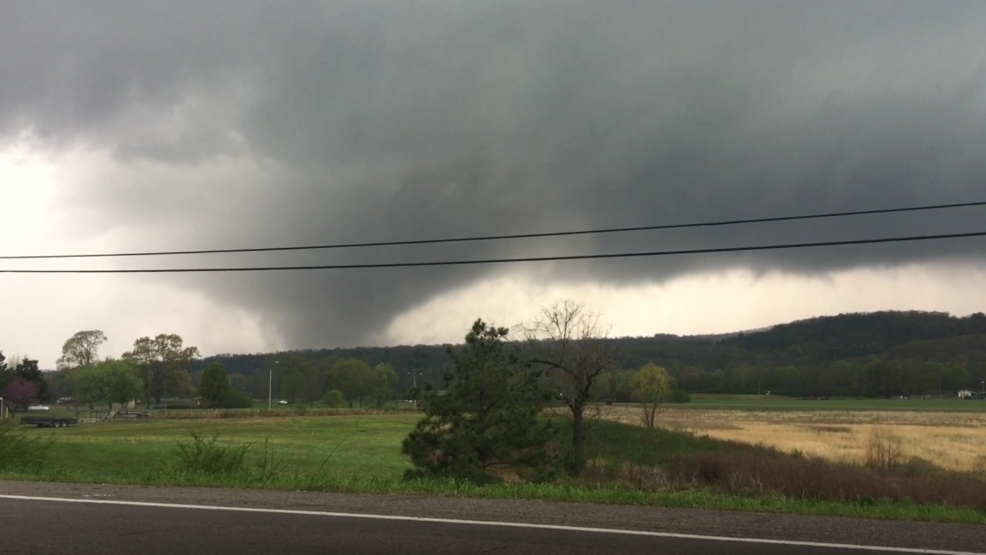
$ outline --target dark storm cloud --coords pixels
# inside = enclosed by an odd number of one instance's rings
[[[655,2],[247,2],[141,4],[130,2],[17,3],[0,12],[0,129],[8,136],[28,128],[51,144],[108,149],[131,178],[108,178],[83,192],[65,191],[88,233],[126,225],[132,246],[199,247],[430,237],[631,225],[976,200],[986,194],[986,3],[897,1]],[[536,272],[540,279],[623,283],[659,280],[683,273],[731,266],[809,273],[928,260],[982,258],[983,241],[595,263],[570,263],[532,268],[465,268],[180,278],[180,283],[271,315],[294,346],[363,342],[396,315],[443,291],[501,272]],[[250,262],[370,261],[674,248],[980,230],[983,210],[949,213],[596,238],[252,258]],[[203,177],[217,158],[248,169]],[[169,181],[168,168],[201,179]]]

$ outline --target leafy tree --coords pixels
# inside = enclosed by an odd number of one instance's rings
[[[111,410],[114,403],[125,407],[131,402],[141,397],[144,391],[143,383],[139,376],[138,368],[133,362],[118,360],[110,360],[99,364],[96,369],[103,374],[102,378],[105,382],[105,400],[109,403]]]
[[[57,362],[58,369],[69,368],[89,368],[99,361],[98,350],[101,344],[108,340],[106,336],[101,330],[78,331],[65,342],[62,348],[62,355]]]
[[[336,408],[340,407],[345,403],[345,399],[343,393],[339,390],[330,390],[325,396],[323,400],[324,404],[332,408]]]
[[[869,397],[888,397],[902,395],[902,390],[901,375],[897,364],[893,361],[877,360],[866,366],[866,395]]]
[[[70,374],[69,378],[75,403],[88,406],[89,410],[94,410],[96,403],[105,402],[110,398],[109,387],[106,372],[98,367],[79,368]]]
[[[642,417],[645,425],[649,428],[653,428],[655,424],[655,418],[659,403],[667,399],[673,390],[673,380],[664,368],[653,364],[647,364],[631,377],[630,382],[634,399],[642,403]]]
[[[144,337],[137,339],[132,350],[123,354],[123,359],[135,362],[139,366],[147,400],[153,399],[159,403],[166,392],[175,391],[186,393],[191,391],[190,377],[187,368],[190,362],[199,355],[197,347],[184,347],[182,337],[174,334],[160,334],[154,338]]]
[[[9,368],[6,362],[6,358],[0,350],[0,391],[6,388],[13,381],[14,375],[12,369]]]
[[[556,433],[549,423],[539,419],[547,398],[539,384],[540,374],[521,365],[516,355],[506,351],[505,341],[509,330],[490,326],[478,319],[466,337],[466,345],[460,350],[448,349],[454,369],[444,376],[445,392],[441,395],[429,383],[421,396],[421,406],[426,414],[402,443],[402,452],[409,457],[418,470],[408,472],[408,477],[428,475],[467,479],[479,483],[496,481],[496,469],[505,468],[522,475],[545,476],[550,462],[545,445]]]
[[[39,368],[37,360],[25,358],[17,363],[14,369],[14,377],[22,379],[33,384],[37,387],[37,400],[44,402],[49,401],[49,396],[47,390],[47,382],[42,371]]]
[[[347,359],[335,364],[329,374],[329,378],[334,388],[340,390],[351,408],[355,400],[362,407],[365,400],[371,397],[379,390],[374,370],[367,364],[361,360],[353,359]]]
[[[322,397],[324,393],[324,378],[319,375],[319,369],[310,361],[294,353],[282,353],[276,356],[276,369],[274,377],[275,384],[274,391],[278,392],[280,398],[287,400],[293,403],[298,402],[307,404]]]
[[[229,388],[223,395],[216,406],[220,408],[251,408],[253,405],[253,400],[247,392],[236,388]]]
[[[305,372],[297,371],[293,371],[282,379],[280,393],[280,397],[292,403],[301,402],[306,404],[310,402],[310,398],[306,376]]]
[[[0,396],[7,400],[13,405],[24,407],[29,406],[38,401],[40,388],[36,384],[16,375],[4,390],[0,391]]]
[[[572,454],[570,470],[581,471],[585,461],[585,441],[590,429],[586,422],[586,409],[592,403],[596,384],[602,373],[612,365],[612,355],[604,339],[605,331],[600,323],[598,314],[588,312],[584,305],[570,300],[564,300],[543,308],[539,316],[524,328],[532,363],[543,370],[549,388],[568,406],[571,415],[572,433]]]
[[[206,401],[209,406],[216,407],[220,405],[223,400],[227,395],[231,388],[230,380],[225,367],[217,363],[213,363],[206,367],[203,371],[198,392],[199,397]]]
[[[375,395],[377,404],[381,406],[388,402],[396,399],[396,386],[399,380],[398,376],[391,365],[380,363],[374,369],[374,373],[377,389]]]

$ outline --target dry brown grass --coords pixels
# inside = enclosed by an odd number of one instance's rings
[[[883,498],[897,501],[910,500],[919,504],[946,505],[986,510],[986,481],[970,480],[963,474],[934,472],[928,474],[897,471],[881,471],[845,463],[837,463],[818,458],[809,458],[778,454],[774,456],[743,454],[706,453],[673,459],[666,467],[667,480],[678,487],[710,487],[724,492],[736,494],[758,494],[777,493],[786,497],[857,503],[873,503]]]
[[[887,472],[895,469],[903,463],[902,443],[901,439],[886,429],[879,429],[872,432],[865,446],[865,465],[876,470]]]
[[[668,408],[658,418],[657,425],[668,430],[683,431],[752,444],[762,443],[786,452],[797,450],[807,455],[838,462],[865,464],[871,438],[882,433],[888,433],[899,439],[900,461],[916,460],[945,469],[972,472],[981,466],[986,473],[986,413],[835,411],[758,411],[705,410]],[[609,419],[635,425],[640,423],[638,411],[630,407],[617,407],[606,414]]]

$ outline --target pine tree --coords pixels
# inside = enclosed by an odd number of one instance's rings
[[[539,385],[539,373],[523,365],[514,353],[509,353],[504,342],[509,330],[490,326],[478,319],[466,337],[466,344],[458,351],[448,349],[455,369],[444,376],[445,392],[438,392],[427,383],[420,400],[425,416],[402,443],[402,451],[418,468],[408,472],[408,477],[437,476],[466,479],[479,483],[497,481],[503,471],[511,471],[521,478],[545,479],[553,463],[546,447],[557,431],[540,416],[548,398]]]

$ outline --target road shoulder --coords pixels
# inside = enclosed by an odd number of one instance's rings
[[[986,526],[948,523],[911,522],[687,509],[511,500],[419,496],[367,495],[316,492],[137,486],[0,481],[0,495],[252,508],[437,518],[497,522],[507,522],[728,537],[963,551],[983,551],[986,546]]]

